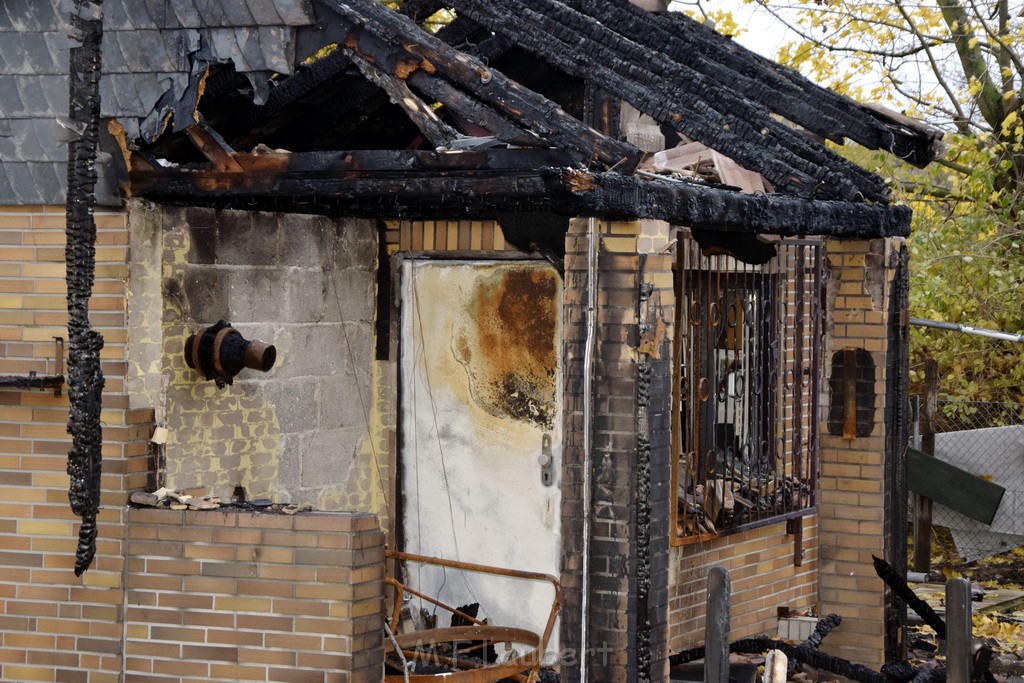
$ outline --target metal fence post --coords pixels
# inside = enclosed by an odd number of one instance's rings
[[[731,608],[731,582],[727,571],[718,565],[709,569],[708,582],[705,633],[705,660],[704,683],[729,683],[729,647]]]
[[[970,683],[973,651],[972,620],[972,605],[969,581],[961,578],[948,579],[946,586],[947,666],[947,683]]]

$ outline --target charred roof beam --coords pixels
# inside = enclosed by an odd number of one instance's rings
[[[480,23],[513,39],[518,45],[573,76],[593,81],[655,118],[733,158],[742,165],[765,175],[778,189],[804,197],[819,196],[849,200],[887,201],[888,191],[881,179],[849,162],[770,117],[770,113],[689,68],[640,45],[609,28],[555,0],[533,0],[530,4],[514,0],[496,4],[480,0],[453,0],[454,7]]]
[[[196,147],[217,171],[238,172],[243,170],[233,156],[234,151],[217,132],[210,128],[202,120],[186,128],[185,133]]]
[[[458,136],[458,132],[442,121],[434,111],[414,94],[403,80],[385,72],[371,60],[366,58],[358,51],[349,46],[348,41],[341,48],[360,70],[366,78],[380,87],[387,93],[392,102],[400,107],[428,141],[436,148],[448,148]]]
[[[615,173],[590,173],[558,165],[556,150],[495,150],[464,152],[375,151],[291,154],[235,154],[234,159],[245,169],[241,172],[164,168],[132,171],[133,194],[164,203],[324,213],[340,216],[386,218],[487,218],[510,213],[548,212],[568,216],[594,216],[611,219],[654,218],[689,227],[754,234],[815,235],[855,238],[908,235],[910,210],[901,206],[802,199],[783,195],[754,195],[687,182],[626,176]]]
[[[862,106],[849,98],[812,83],[800,74],[752,52],[684,15],[673,18],[661,14],[647,12],[625,0],[584,0],[582,6],[585,13],[651,50],[662,52],[675,61],[707,74],[790,121],[834,142],[842,142],[844,137],[871,149],[886,150],[916,165],[924,166],[935,158],[934,137],[941,137],[941,132],[919,125],[920,131],[911,130],[891,116]]]
[[[390,10],[375,0],[318,0],[338,15],[339,20],[349,24],[351,32],[368,35],[406,53],[409,59],[407,77],[414,71],[421,70],[440,75],[478,98],[504,115],[519,121],[554,146],[570,151],[581,163],[596,162],[607,168],[615,166],[627,172],[632,172],[642,155],[641,151],[632,145],[608,137],[586,126],[549,100],[515,82],[478,60],[458,51],[436,37],[424,32],[411,20]]]
[[[396,94],[388,91],[394,100],[397,93],[406,92],[409,98],[419,101],[407,88],[403,79],[436,102],[442,103],[445,109],[450,110],[460,122],[473,124],[482,128],[500,140],[513,144],[542,147],[547,145],[538,136],[514,123],[508,118],[459,89],[444,79],[432,73],[433,65],[426,63],[403,50],[383,42],[371,35],[350,26],[348,36],[342,49],[372,81],[386,83]],[[413,102],[396,101],[436,147],[448,147],[454,136],[454,131],[443,140],[440,135],[431,136],[426,128],[417,121],[418,112],[407,109]],[[421,103],[424,116],[436,118],[434,112]]]

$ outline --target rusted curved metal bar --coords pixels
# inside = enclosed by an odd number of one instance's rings
[[[396,589],[395,598],[395,604],[393,612],[391,624],[396,627],[399,621],[404,594],[408,593],[431,603],[465,619],[476,625],[486,625],[486,622],[477,619],[465,613],[438,600],[409,587],[402,583],[390,577],[385,577],[385,583]]]
[[[406,658],[420,660],[463,667],[467,670],[434,674],[409,674],[408,681],[412,683],[436,683],[441,676],[446,683],[485,683],[507,679],[530,669],[529,681],[535,680],[543,655],[542,638],[532,631],[510,627],[473,625],[424,630],[394,636]],[[498,664],[487,664],[421,652],[414,648],[455,641],[521,642],[531,648],[527,653]],[[385,675],[385,682],[405,681],[405,675]],[[385,654],[394,653],[394,648],[387,644]]]
[[[485,683],[510,677],[529,669],[528,683],[533,683],[537,680],[544,652],[548,644],[561,603],[562,589],[557,578],[548,574],[516,570],[419,555],[392,550],[385,550],[386,557],[393,559],[508,577],[549,582],[554,588],[553,601],[543,633],[538,637],[535,633],[522,629],[488,625],[434,599],[417,592],[392,579],[387,580],[398,591],[406,591],[442,608],[471,620],[475,625],[427,630],[395,636],[404,654],[418,646],[460,640],[472,641],[489,640],[495,642],[518,642],[533,647],[530,652],[502,663],[469,670],[443,674],[446,683]],[[408,675],[410,683],[430,683],[439,679],[435,675]],[[397,592],[393,623],[397,623],[403,593]],[[385,681],[396,683],[406,680],[404,675],[385,676]],[[394,648],[387,644],[386,653],[394,652]]]

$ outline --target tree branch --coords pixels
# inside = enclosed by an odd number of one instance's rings
[[[1002,96],[991,78],[984,56],[971,27],[967,13],[957,0],[937,0],[943,18],[949,28],[953,43],[965,75],[969,80],[973,79],[981,85],[978,100],[979,109],[986,122],[996,131],[1000,131],[1003,118]]]
[[[961,107],[957,96],[944,77],[931,50],[925,49],[926,55],[934,75],[946,94],[958,116],[955,120],[959,131],[966,134],[967,119]],[[925,39],[902,4],[901,0],[896,0],[895,4],[910,30],[920,43],[924,45]],[[959,121],[964,121],[963,125]]]

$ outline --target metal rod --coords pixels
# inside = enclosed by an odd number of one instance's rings
[[[402,663],[403,675],[405,683],[409,683],[409,663],[404,652],[400,647],[395,637],[393,632],[387,623],[384,624],[386,633],[391,642],[394,647],[397,654]]]
[[[562,600],[562,591],[560,582],[553,576],[541,573],[524,571],[445,559],[420,555],[387,549],[384,554],[389,558],[452,568],[528,580],[549,582],[554,587],[554,595],[551,608],[537,648],[537,658],[536,663],[531,669],[529,680],[533,683],[537,680],[541,663],[555,623]],[[458,611],[437,603],[441,606],[454,612]]]
[[[591,471],[593,441],[592,426],[593,386],[593,372],[596,347],[597,319],[598,249],[597,219],[591,216],[588,220],[587,296],[586,329],[583,376],[583,470],[582,495],[583,499],[581,593],[580,634],[581,638],[580,683],[588,683],[588,664],[587,659],[589,631],[589,605],[592,496]]]
[[[476,625],[487,626],[486,622],[471,616],[455,608],[405,585],[390,577],[386,577],[385,582],[396,590],[396,609],[395,614],[400,614],[400,606],[404,597],[404,593],[408,593],[414,596],[427,601],[455,615],[457,615]],[[399,619],[393,617],[393,621],[397,624]]]
[[[1001,340],[1024,343],[1024,334],[1017,334],[975,327],[967,325],[915,318],[909,318],[909,323],[912,325],[959,332]]]

